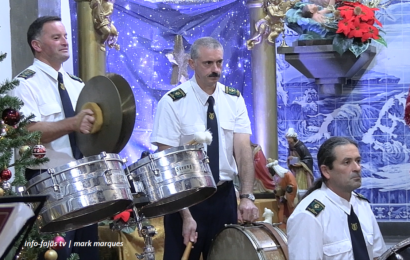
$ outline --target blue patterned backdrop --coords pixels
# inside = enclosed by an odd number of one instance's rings
[[[289,127],[294,127],[315,158],[319,145],[330,136],[346,136],[355,139],[359,144],[363,160],[363,186],[359,191],[370,199],[376,217],[381,221],[408,221],[410,210],[410,162],[409,158],[410,130],[404,123],[403,117],[404,107],[410,81],[409,65],[410,19],[410,3],[405,1],[386,2],[385,8],[377,12],[377,16],[384,26],[388,48],[381,47],[376,45],[378,53],[361,78],[354,78],[354,85],[348,85],[341,95],[325,95],[318,92],[318,86],[298,72],[285,61],[282,55],[277,56],[278,117],[268,120],[278,120],[279,132],[279,159],[284,165],[287,154],[287,145],[284,134]],[[121,155],[127,158],[129,163],[135,162],[143,150],[156,148],[148,143],[157,103],[164,93],[174,87],[170,82],[172,65],[165,55],[172,52],[174,44],[174,35],[183,35],[185,48],[187,52],[194,40],[203,36],[213,36],[221,41],[225,49],[224,57],[225,61],[223,83],[239,89],[245,98],[253,127],[259,119],[253,117],[250,59],[250,52],[246,50],[245,43],[249,37],[249,16],[245,1],[224,0],[218,1],[168,1],[164,3],[153,1],[131,0],[117,0],[112,18],[120,34],[118,42],[121,46],[121,51],[111,50],[107,51],[107,71],[122,75],[132,86],[137,106],[137,115],[133,135]],[[287,29],[287,41],[289,45],[296,39],[296,34]],[[76,15],[74,11],[72,17],[75,36]],[[76,3],[72,0],[70,9],[74,10]],[[315,176],[319,176],[315,164]]]

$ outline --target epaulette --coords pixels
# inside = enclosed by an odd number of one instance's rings
[[[28,69],[26,69],[17,76],[19,78],[27,79],[33,77],[33,76],[36,72],[32,70]]]
[[[76,76],[69,73],[67,73],[71,78],[81,83],[83,83],[82,79]]]
[[[237,96],[239,97],[240,95],[240,91],[232,87],[225,86],[225,93],[230,95]]]
[[[370,203],[370,201],[363,195],[359,193],[355,192],[354,192],[357,196],[359,199],[364,200],[365,200]]]
[[[319,201],[315,199],[308,205],[309,206],[305,209],[310,212],[315,216],[317,216],[323,209],[324,211],[325,206]]]
[[[176,90],[169,93],[167,94],[174,100],[172,101],[176,101],[186,96],[186,93],[180,88]]]

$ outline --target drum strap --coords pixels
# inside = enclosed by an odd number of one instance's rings
[[[58,72],[58,88],[63,107],[64,113],[66,118],[75,116],[74,110],[68,93],[64,85],[63,76],[61,72]],[[69,139],[74,159],[79,159],[83,157],[81,152],[76,144],[76,140],[74,131],[69,134]]]
[[[285,242],[276,229],[271,225],[267,223],[258,223],[258,224],[263,226],[270,231],[279,243],[280,247],[281,246],[284,256],[285,254],[285,259],[287,260],[289,259],[288,248],[287,244]]]

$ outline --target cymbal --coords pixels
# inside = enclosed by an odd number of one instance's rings
[[[76,113],[80,112],[82,107],[86,103],[92,102],[97,104],[101,110],[102,114],[102,126],[98,132],[91,134],[83,134],[76,131],[76,141],[79,148],[84,156],[90,156],[98,154],[104,151],[108,153],[119,153],[124,147],[128,141],[132,133],[135,121],[135,100],[131,89],[127,81],[117,74],[110,74],[109,77],[100,75],[94,77],[87,81],[79,96],[76,107]]]

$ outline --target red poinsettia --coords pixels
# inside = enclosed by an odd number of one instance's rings
[[[376,23],[381,27],[381,23],[375,18],[374,12],[379,9],[375,8],[370,8],[358,2],[349,2],[345,1],[342,6],[338,8],[341,19],[338,24],[338,29],[335,33],[342,33],[348,38],[360,38],[362,42],[364,42],[371,38],[374,39],[378,39],[378,29],[372,24]]]
[[[337,8],[339,15],[339,19],[337,24],[336,37],[333,44],[336,50],[341,54],[348,49],[349,49],[357,56],[367,49],[370,39],[373,39],[385,45],[387,44],[379,34],[379,30],[375,25],[382,27],[382,24],[375,18],[375,11],[380,10],[376,8],[371,8],[359,2],[355,2],[343,1],[341,6]],[[365,47],[362,46],[366,43]]]

